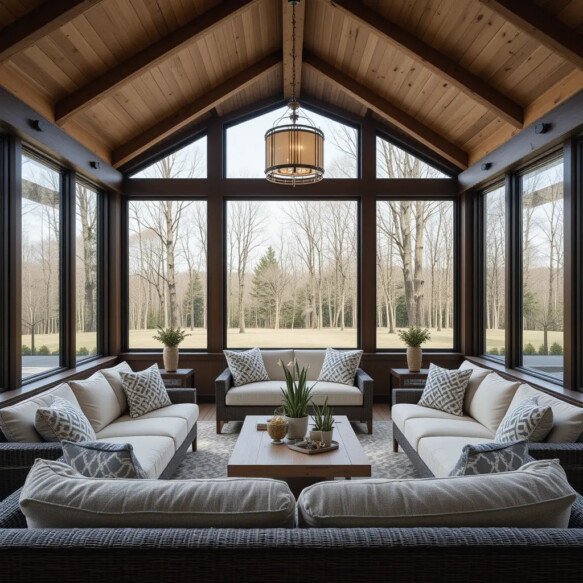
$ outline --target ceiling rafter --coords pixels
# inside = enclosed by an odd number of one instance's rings
[[[0,30],[0,63],[5,62],[19,52],[27,48],[83,13],[91,7],[97,4],[103,0],[47,0],[39,6],[12,23]]]
[[[226,0],[182,27],[166,36],[124,61],[66,97],[57,103],[55,109],[55,119],[60,126],[73,116],[81,112],[106,97],[122,85],[127,83],[178,52],[201,37],[208,34],[228,20],[236,16],[239,12],[256,4],[260,0]]]
[[[230,79],[197,98],[187,105],[139,134],[131,140],[114,150],[112,157],[113,166],[117,168],[131,160],[149,148],[203,115],[233,95],[243,90],[257,80],[281,65],[281,53],[277,51],[230,78]]]
[[[430,128],[420,122],[415,118],[365,86],[357,82],[353,78],[309,52],[304,52],[304,63],[312,67],[319,73],[335,84],[342,90],[348,93],[382,117],[388,120],[394,125],[441,155],[461,169],[467,168],[468,156],[466,152]]]
[[[531,36],[540,43],[583,70],[583,36],[575,30],[564,24],[556,18],[531,2],[523,0],[480,0],[481,3],[487,6],[493,11],[515,26]]]
[[[284,98],[290,99],[293,93],[292,84],[294,66],[292,52],[293,48],[292,29],[292,19],[293,9],[288,0],[282,0],[282,5],[283,17],[282,24],[283,46],[283,88]],[[299,2],[295,7],[296,23],[296,53],[295,72],[296,98],[300,97],[301,90],[303,43],[304,35],[305,12],[306,0]]]
[[[420,62],[427,68],[449,82],[467,95],[495,113],[508,123],[517,128],[522,128],[524,112],[522,106],[515,102],[483,80],[460,65],[449,57],[385,18],[356,0],[328,0],[332,6],[341,11],[346,15],[364,25],[415,60]]]

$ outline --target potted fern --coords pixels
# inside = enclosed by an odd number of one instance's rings
[[[399,336],[407,346],[407,359],[408,367],[410,372],[419,372],[422,365],[422,344],[429,340],[431,336],[429,330],[426,328],[423,329],[417,326],[411,326],[407,329],[398,331]]]
[[[313,428],[310,432],[310,439],[313,441],[318,441],[323,442],[326,447],[330,446],[332,442],[334,423],[333,410],[328,405],[328,398],[327,398],[322,406],[318,406],[313,403],[312,404],[314,412],[314,421]]]
[[[281,367],[283,365],[286,382],[286,389],[282,388],[282,409],[288,423],[288,429],[287,438],[290,440],[301,440],[305,437],[308,427],[308,408],[311,398],[313,385],[308,387],[307,380],[307,367],[300,368],[297,362],[293,362],[286,366],[280,361]]]
[[[179,360],[179,344],[189,335],[179,327],[172,327],[164,328],[158,325],[158,333],[154,337],[154,339],[159,341],[164,345],[163,352],[163,359],[164,367],[167,372],[176,372]]]

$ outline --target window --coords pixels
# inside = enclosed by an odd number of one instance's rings
[[[506,220],[505,187],[500,185],[484,194],[484,223],[483,227],[484,239],[484,291],[485,295],[484,310],[485,342],[484,347],[487,354],[493,356],[504,356],[505,352],[505,284]]]
[[[77,362],[98,354],[98,324],[99,320],[98,307],[98,193],[92,188],[82,182],[77,182],[76,187],[76,348]]]
[[[207,178],[207,138],[204,136],[158,161],[148,166],[144,169],[132,175],[131,178]]]
[[[182,344],[180,348],[203,349],[207,347],[206,321],[207,233],[207,206],[205,201],[181,200],[165,200],[161,201],[129,201],[128,206],[129,232],[129,275],[127,317],[129,328],[129,349],[160,349],[160,343],[153,338],[157,326],[183,326],[189,335]]]
[[[520,176],[522,217],[522,324],[523,366],[562,380],[564,339],[563,328],[564,229],[563,220],[564,205],[563,192],[563,158],[550,161]]]
[[[231,348],[248,347],[294,347],[298,348],[357,347],[357,203],[353,201],[246,201],[228,201],[227,208],[227,296],[226,300],[227,346]]]
[[[275,122],[285,114],[288,107],[272,111],[228,128],[226,134],[226,158],[227,178],[265,178],[265,132],[273,126]],[[358,178],[358,131],[352,127],[338,122],[307,110],[308,117],[325,133],[324,150],[324,158],[325,178]]]
[[[440,171],[385,139],[377,136],[376,142],[377,156],[377,178],[449,178],[451,177]]]
[[[59,367],[61,343],[60,326],[60,284],[61,180],[59,172],[46,164],[25,153],[22,157],[22,378],[26,379]]]
[[[431,332],[431,340],[425,345],[429,348],[454,348],[454,203],[450,201],[418,201],[389,200],[377,202],[377,348],[382,349],[403,349],[403,342],[398,338],[397,330],[413,325],[428,327]]]

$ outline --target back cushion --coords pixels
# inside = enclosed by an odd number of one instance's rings
[[[307,380],[316,380],[318,379],[323,365],[326,352],[325,350],[294,350],[294,357],[297,361],[300,368],[308,366]]]
[[[300,526],[315,527],[382,527],[510,527],[533,528],[567,528],[572,504],[576,498],[576,493],[570,486],[558,460],[540,460],[525,465],[516,471],[480,475],[440,478],[401,480],[374,479],[370,480],[322,482],[304,489],[298,500],[298,517]]]
[[[293,527],[295,520],[295,498],[285,482],[261,478],[242,478],[195,480],[106,479],[86,478],[64,463],[37,459],[28,475],[20,496],[20,506],[30,528],[213,528],[234,528]]]
[[[101,372],[96,372],[92,376],[85,380],[79,381],[71,381],[70,386],[77,399],[81,409],[91,424],[95,432],[99,432],[113,421],[122,415],[122,410],[118,399],[114,390],[105,377]]]
[[[119,403],[122,413],[125,413],[128,407],[127,401],[123,387],[122,381],[120,375],[121,372],[133,372],[128,363],[124,361],[111,368],[103,369],[100,371],[108,381],[115,393]]]
[[[495,433],[507,411],[520,383],[508,381],[504,379],[496,373],[491,373],[485,377],[476,390],[469,406],[469,414],[477,421]]]
[[[565,443],[576,442],[583,433],[583,408],[575,406],[553,397],[535,389],[523,383],[518,389],[511,403],[510,407],[512,408],[526,399],[536,397],[540,406],[550,406],[553,413],[553,426],[550,432],[544,441],[555,443]]]
[[[293,359],[293,350],[262,350],[261,352],[266,370],[271,381],[284,381],[285,377],[283,367],[278,364],[280,360],[287,366]]]
[[[460,365],[459,370],[465,370],[469,369],[473,371],[467,386],[464,398],[464,413],[469,413],[470,404],[479,386],[486,377],[491,371],[478,366],[466,360]]]
[[[71,388],[66,384],[61,384],[40,394],[14,405],[0,409],[0,428],[8,441],[19,442],[42,442],[44,440],[36,430],[34,426],[37,408],[48,407],[53,403],[53,397],[60,397],[71,403],[79,408],[79,404]]]

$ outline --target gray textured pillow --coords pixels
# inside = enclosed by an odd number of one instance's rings
[[[46,441],[55,442],[66,440],[74,442],[91,441],[96,439],[96,435],[89,421],[85,415],[79,408],[68,401],[60,397],[54,397],[50,406],[37,409],[35,416],[35,428],[38,432]]]
[[[542,441],[548,434],[551,430],[553,425],[553,414],[550,406],[539,406],[537,397],[529,399],[526,399],[509,409],[499,426],[496,432],[495,441],[499,443],[506,443],[515,441],[524,440],[535,442]]]
[[[456,465],[449,475],[454,476],[486,474],[517,470],[525,464],[528,451],[527,441],[520,441],[506,444],[494,443],[486,443],[473,445],[469,444],[463,447],[461,456]]]
[[[324,360],[320,374],[317,380],[321,381],[337,383],[348,385],[354,385],[356,372],[360,362],[363,352],[362,350],[339,351],[332,348],[327,348]]]
[[[126,479],[147,478],[147,474],[134,456],[132,444],[124,444],[96,442],[73,443],[65,440],[62,444],[63,450],[63,457],[66,463],[82,475],[91,478],[122,478]]]
[[[135,418],[150,412],[172,404],[165,386],[161,377],[158,365],[154,364],[146,370],[138,372],[119,372],[120,376],[129,407],[129,411],[130,417]]]
[[[463,407],[465,392],[472,373],[472,369],[460,370],[452,370],[439,367],[432,363],[430,366],[427,381],[418,405],[439,410],[451,414],[459,416],[463,416]]]
[[[225,356],[234,381],[234,386],[240,386],[254,382],[269,381],[269,376],[265,367],[262,355],[259,347],[244,351],[235,351],[223,350]]]

